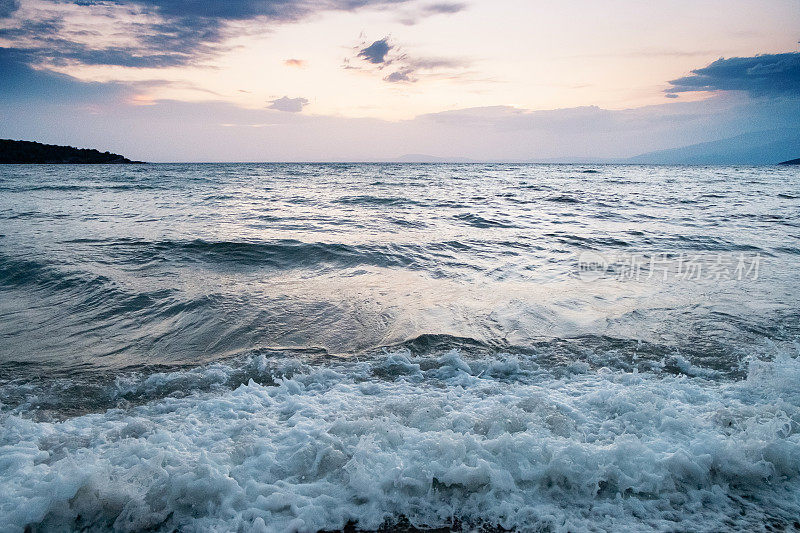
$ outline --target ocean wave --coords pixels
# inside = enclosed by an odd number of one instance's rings
[[[516,227],[514,224],[504,221],[494,219],[490,219],[473,213],[464,213],[453,216],[456,219],[465,222],[469,225],[480,228],[511,228]]]
[[[325,364],[348,359],[353,355],[334,356],[322,348],[283,348],[243,349],[231,352],[213,352],[209,363],[165,362],[142,363],[105,369],[95,363],[53,369],[48,361],[10,361],[0,364],[0,411],[28,413],[40,420],[56,420],[130,404],[139,404],[176,394],[188,394],[217,389],[234,388],[252,379],[260,383],[271,382],[283,360],[302,361],[306,364]],[[705,361],[704,354],[635,340],[589,335],[572,338],[542,340],[527,346],[511,346],[501,339],[483,340],[443,334],[422,334],[413,338],[363,350],[358,357],[371,358],[387,352],[403,351],[425,360],[428,367],[435,366],[437,357],[454,349],[469,359],[494,356],[499,352],[510,352],[522,357],[535,356],[537,365],[547,368],[552,375],[568,375],[578,368],[583,372],[594,372],[604,368],[625,371],[653,371],[680,374],[735,378],[742,375],[737,366],[729,364],[719,371],[720,359]],[[141,352],[147,339],[141,336],[132,348],[124,344],[117,351]],[[198,325],[211,321],[212,317],[203,316],[203,320],[190,320],[190,329],[196,336]],[[230,344],[224,336],[215,339],[224,347]],[[210,331],[216,331],[212,325],[204,325]],[[180,335],[181,331],[172,331],[172,335]],[[157,337],[163,340],[163,332]]]
[[[561,194],[563,195],[558,195],[545,198],[546,201],[559,203],[574,204],[579,204],[584,202],[572,196]]]
[[[553,238],[561,243],[582,248],[596,249],[597,248],[612,248],[627,247],[631,245],[626,241],[612,237],[598,237],[600,236],[588,237],[565,233],[548,233],[544,236]]]
[[[0,519],[7,531],[66,529],[131,531],[212,530],[310,531],[340,529],[349,523],[370,531],[404,518],[414,527],[489,526],[526,531],[687,529],[701,521],[708,530],[753,530],[766,523],[789,528],[800,512],[800,368],[800,361],[783,354],[772,361],[752,360],[745,380],[729,382],[696,377],[607,370],[588,373],[578,365],[567,377],[552,374],[531,357],[505,354],[470,360],[454,349],[432,360],[401,349],[374,360],[310,366],[300,361],[260,361],[278,375],[271,384],[249,381],[233,389],[167,397],[141,405],[71,418],[60,422],[38,422],[17,414],[3,414],[0,441]],[[143,387],[184,379],[176,374],[161,374],[132,386]],[[223,372],[216,366],[193,372],[211,374]],[[126,395],[130,383],[120,382],[119,391]]]
[[[0,186],[0,190],[11,192],[39,192],[43,191],[66,192],[114,192],[144,190],[144,191],[166,189],[166,186],[161,186],[148,183],[130,183],[108,184],[74,184],[62,183],[60,184],[43,184],[4,186]]]
[[[103,264],[113,264],[138,268],[168,264],[178,267],[190,266],[227,267],[242,269],[291,270],[338,268],[349,268],[367,265],[376,267],[415,270],[426,270],[435,275],[447,268],[481,269],[480,266],[458,255],[467,252],[485,253],[508,245],[507,241],[491,241],[457,240],[421,243],[351,244],[323,242],[307,242],[291,239],[282,239],[266,241],[212,241],[199,239],[179,241],[171,240],[156,241],[133,239],[75,239],[62,243],[66,245],[85,245],[92,248],[93,259]],[[19,286],[28,283],[72,280],[92,276],[90,272],[73,271],[53,262],[36,259],[24,259],[0,252],[0,284]],[[415,227],[421,224],[406,222],[401,225]],[[515,247],[525,247],[525,244],[509,243]]]
[[[420,205],[420,202],[408,198],[396,197],[381,197],[369,195],[361,195],[357,196],[348,196],[340,197],[337,201],[337,203],[349,205],[366,206],[389,206]]]
[[[68,271],[59,268],[47,261],[12,257],[0,253],[0,286],[11,287],[24,287],[33,285],[50,288],[54,291],[69,290],[79,286],[87,291],[102,286],[110,280],[106,277],[99,275],[91,275],[84,272]]]

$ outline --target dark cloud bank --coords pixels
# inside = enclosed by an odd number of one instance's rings
[[[19,2],[16,0],[0,0],[0,18],[10,17],[19,7]]]
[[[32,43],[15,49],[30,62],[46,60],[57,64],[72,61],[93,65],[116,65],[132,67],[163,67],[187,64],[216,51],[227,36],[226,23],[256,20],[266,24],[296,22],[316,13],[327,11],[353,11],[369,7],[384,7],[403,4],[409,0],[202,0],[117,0],[113,3],[91,0],[80,0],[73,3],[83,7],[88,15],[98,7],[116,6],[126,8],[133,13],[155,15],[155,21],[130,23],[125,29],[136,39],[138,45],[129,47],[109,47],[98,49],[70,40],[68,33],[58,19],[30,21],[24,20],[0,30],[0,37]],[[7,18],[18,8],[18,0],[0,0],[0,17]],[[54,0],[53,6],[62,3]]]
[[[0,100],[22,104],[28,102],[82,102],[87,103],[114,100],[118,99],[123,93],[128,92],[134,87],[119,83],[87,83],[63,74],[33,69],[24,63],[24,56],[12,49],[0,48]]]
[[[758,55],[753,57],[736,57],[718,60],[703,68],[693,70],[691,75],[670,81],[671,87],[666,94],[697,91],[745,91],[754,96],[800,96],[800,53],[790,53]]]

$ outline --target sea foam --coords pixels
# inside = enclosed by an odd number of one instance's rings
[[[718,381],[706,377],[579,367],[554,372],[538,362],[535,355],[499,355],[473,360],[453,350],[437,358],[417,356],[401,349],[373,359],[318,365],[260,357],[250,363],[274,377],[235,387],[155,398],[141,405],[85,415],[56,422],[36,421],[11,411],[2,415],[0,445],[0,531],[59,530],[309,531],[343,528],[349,521],[368,531],[405,517],[416,527],[489,525],[526,531],[643,530],[763,530],[766,524],[790,527],[800,514],[800,361],[784,354],[771,361],[752,360],[745,381]],[[117,381],[113,388],[121,397],[138,388],[152,389],[194,379],[219,381],[236,368],[216,364],[184,372]]]

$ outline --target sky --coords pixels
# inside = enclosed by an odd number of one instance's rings
[[[729,0],[644,2],[640,0],[574,0],[565,2],[508,0],[227,0],[0,0],[0,137],[102,148],[147,161],[273,161],[384,160],[411,154],[480,160],[599,160],[621,158],[763,130],[800,128],[800,3],[796,0]]]

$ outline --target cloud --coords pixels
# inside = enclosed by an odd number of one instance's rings
[[[745,57],[722,58],[703,68],[693,70],[691,75],[670,81],[671,87],[665,91],[671,93],[702,91],[745,91],[753,96],[800,96],[800,52],[769,54]]]
[[[467,5],[464,3],[436,3],[423,7],[422,11],[427,14],[452,14],[460,12],[466,9]]]
[[[383,77],[384,81],[391,83],[413,83],[418,81],[421,75],[429,75],[444,70],[460,69],[467,66],[468,62],[457,58],[413,57],[391,42],[388,36],[374,42],[368,46],[360,45],[356,47],[356,58],[360,59],[374,70],[380,71],[390,65],[394,65],[394,71]],[[344,68],[354,70],[371,70],[352,65],[354,64],[349,58],[345,60]]]
[[[387,62],[386,58],[392,47],[388,42],[388,37],[375,41],[370,45],[362,49],[357,55],[359,57],[373,64],[382,64]]]
[[[413,58],[403,55],[397,62],[400,66],[397,70],[384,78],[385,81],[393,83],[412,83],[418,81],[420,76],[435,75],[441,73],[441,71],[452,71],[461,69],[467,66],[468,63],[464,60],[455,58]]]
[[[283,96],[283,97],[270,101],[268,108],[280,111],[294,113],[300,113],[303,109],[309,102],[306,98],[299,97],[291,98],[287,96]]]
[[[292,67],[302,68],[306,66],[306,62],[307,61],[299,59],[292,58],[284,60],[284,65]]]
[[[46,71],[35,70],[20,60],[20,55],[14,50],[0,47],[0,100],[19,103],[28,102],[43,102],[69,104],[101,103],[118,100],[126,95],[132,95],[133,87],[115,83],[84,82],[63,74]]]
[[[117,106],[123,103],[133,103],[137,105],[151,105],[156,102],[151,96],[153,89],[169,87],[193,92],[201,98],[220,98],[219,94],[188,82],[181,82],[159,79],[152,79],[136,81],[124,81],[92,82],[80,80],[69,75],[42,69],[36,69],[26,64],[23,56],[13,49],[0,47],[0,102],[16,103],[20,105],[35,105],[48,104],[86,108]]]
[[[418,23],[419,19],[437,15],[449,15],[461,12],[467,8],[467,4],[456,2],[440,2],[422,6],[416,9],[406,11],[400,21],[402,23],[406,25],[414,25]]]
[[[224,41],[238,32],[247,31],[240,23],[247,22],[262,25],[293,23],[323,11],[356,11],[363,8],[393,6],[406,3],[410,0],[255,0],[206,1],[202,0],[81,0],[70,2],[59,0],[44,0],[26,11],[25,18],[14,19],[0,30],[0,38],[11,41],[29,63],[65,64],[71,62],[93,65],[116,65],[130,67],[163,67],[191,64],[226,49]],[[0,0],[0,17],[7,17],[16,11],[19,0]],[[114,27],[99,38],[87,39],[97,26],[112,20]],[[68,14],[72,15],[69,24],[58,22]],[[96,44],[111,41],[108,45]],[[120,42],[124,34],[124,45]]]
[[[351,12],[371,8],[391,8],[410,5],[414,0],[234,0],[39,0],[25,5],[24,14],[17,13],[20,0],[0,0],[0,39],[11,43],[28,64],[62,66],[77,64],[119,66],[134,68],[162,68],[202,63],[229,49],[228,40],[238,35],[280,24],[294,23],[326,11]],[[417,15],[424,16],[455,13],[465,8],[464,4],[441,2],[417,8]],[[376,47],[364,52],[372,63],[381,63],[381,43],[375,42]]]
[[[64,101],[21,101],[11,98],[0,98],[0,138],[17,138],[86,146],[105,145],[112,151],[146,161],[363,161],[395,158],[402,154],[427,154],[440,157],[512,161],[574,160],[632,156],[641,153],[731,137],[753,131],[791,127],[800,125],[800,99],[752,99],[743,94],[727,93],[694,102],[669,100],[659,105],[627,110],[607,110],[594,107],[538,111],[502,106],[468,109],[425,115],[402,121],[315,115],[244,108],[222,102],[155,101],[153,105],[136,106],[125,103],[103,106],[95,113],[86,113],[86,106],[64,105]],[[175,137],[175,124],[182,124],[181,135]]]
[[[456,69],[465,67],[469,64],[466,60],[457,58],[427,57],[423,57],[419,58],[406,58],[407,64],[416,71],[421,70],[425,70],[430,71],[442,69]]]
[[[37,19],[24,19],[0,29],[0,38],[12,42],[18,57],[28,63],[45,64],[60,66],[76,63],[88,65],[109,65],[129,67],[167,67],[187,64],[199,57],[208,55],[220,49],[215,43],[222,40],[222,33],[210,22],[205,28],[197,27],[191,28],[160,21],[141,22],[136,15],[132,18],[118,12],[121,8],[117,4],[104,6],[106,19],[102,20],[100,10],[95,16],[89,15],[88,20],[92,20],[86,27],[71,25],[49,13]],[[118,44],[120,32],[129,37],[124,45]],[[101,32],[102,23],[106,24],[107,36]],[[103,47],[94,43],[103,41],[110,43]],[[113,21],[113,28],[108,28],[109,20]]]
[[[413,70],[405,68],[394,72],[384,77],[384,80],[391,83],[411,82],[415,82],[417,80],[412,76]]]
[[[6,18],[11,16],[19,7],[19,0],[0,0],[0,18]]]

